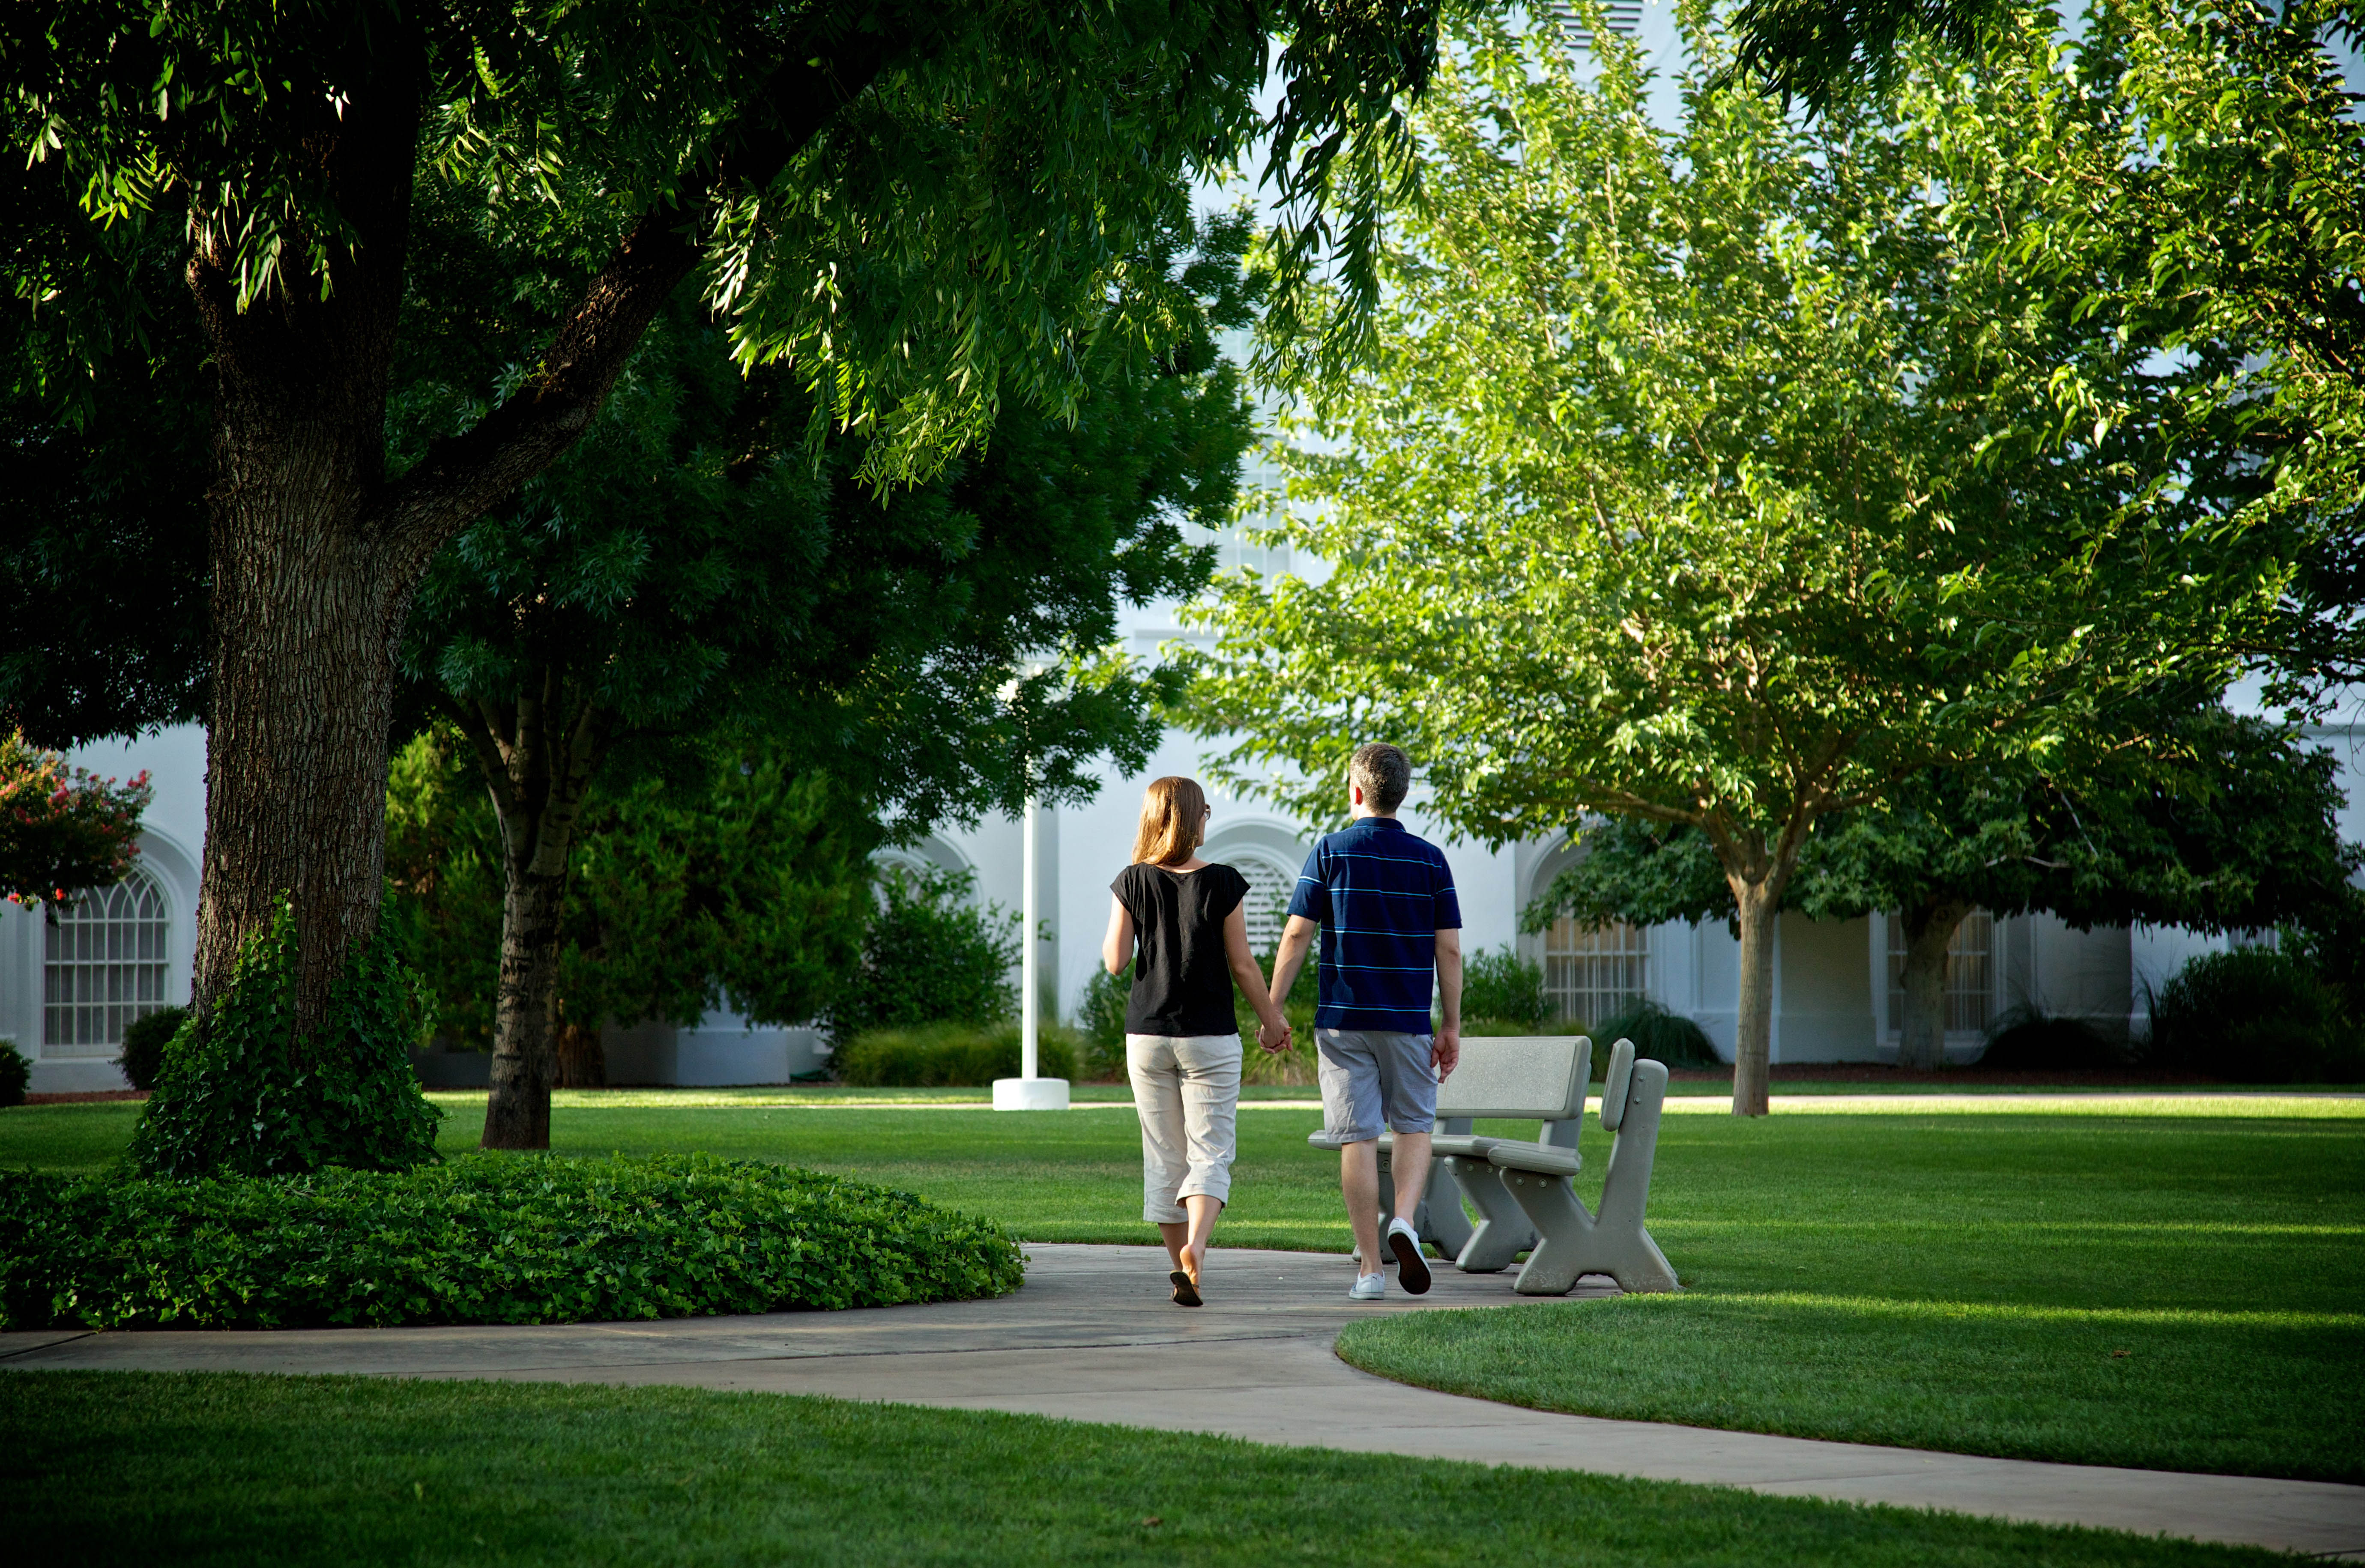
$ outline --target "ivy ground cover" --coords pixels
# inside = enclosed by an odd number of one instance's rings
[[[955,1300],[1007,1294],[1023,1277],[1016,1244],[999,1227],[869,1183],[763,1163],[683,1154],[589,1160],[476,1156],[398,1174],[328,1170],[311,1175],[182,1182],[0,1173],[0,1327],[233,1327],[600,1321]]]

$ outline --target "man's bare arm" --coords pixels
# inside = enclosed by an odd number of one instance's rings
[[[1432,1046],[1432,1060],[1440,1079],[1450,1076],[1458,1064],[1463,967],[1459,928],[1435,931],[1435,958],[1441,1013],[1440,1025]]]
[[[1270,993],[1275,1006],[1284,1006],[1291,989],[1302,969],[1318,927],[1317,923],[1306,917],[1293,915],[1288,918],[1277,950]]]

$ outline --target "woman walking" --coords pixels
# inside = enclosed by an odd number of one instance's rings
[[[1212,1228],[1228,1196],[1242,1055],[1231,989],[1236,982],[1260,1017],[1259,1042],[1275,1049],[1287,1046],[1290,1032],[1248,946],[1243,903],[1249,884],[1237,869],[1197,857],[1210,810],[1196,781],[1170,775],[1148,785],[1131,863],[1115,878],[1103,959],[1111,975],[1135,965],[1126,1014],[1126,1058],[1142,1133],[1146,1220],[1157,1225],[1172,1261],[1172,1300],[1183,1306],[1202,1305],[1201,1274]]]

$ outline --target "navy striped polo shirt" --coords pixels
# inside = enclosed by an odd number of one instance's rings
[[[1301,871],[1287,913],[1319,923],[1317,1027],[1430,1034],[1436,930],[1461,928],[1462,921],[1452,875],[1442,852],[1390,817],[1365,817],[1318,841]]]

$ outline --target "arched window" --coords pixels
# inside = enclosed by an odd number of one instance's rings
[[[1580,927],[1572,916],[1562,915],[1545,932],[1545,995],[1559,1017],[1596,1026],[1645,998],[1648,986],[1648,953],[1645,932],[1621,921],[1597,927]]]
[[[1261,961],[1277,948],[1296,878],[1296,871],[1259,855],[1238,855],[1228,862],[1249,881],[1249,891],[1243,902],[1249,948]]]
[[[114,887],[84,892],[71,905],[58,908],[46,926],[43,1043],[45,1047],[106,1055],[120,1046],[127,1025],[164,1006],[169,961],[170,917],[161,889],[147,876],[136,870]]]
[[[1945,993],[1946,1030],[1949,1034],[1978,1034],[1987,1029],[1994,1011],[1996,969],[1993,918],[1988,912],[1974,909],[1958,925],[1947,950]],[[1888,946],[1889,1027],[1891,1034],[1900,1033],[1904,1014],[1902,974],[1907,946],[1904,919],[1893,913],[1887,918]]]

